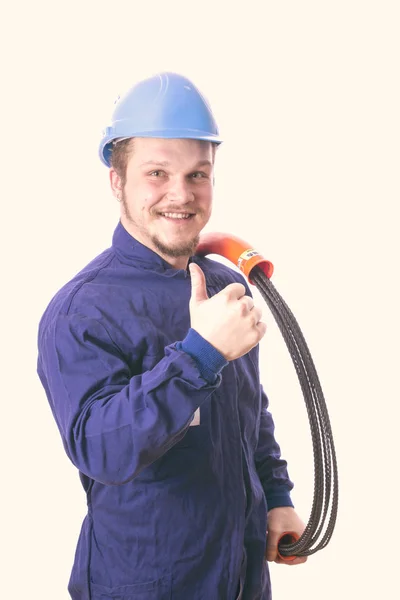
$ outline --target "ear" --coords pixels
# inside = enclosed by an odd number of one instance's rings
[[[111,167],[109,172],[110,184],[114,197],[119,201],[121,200],[122,190],[122,182],[120,177],[117,173],[115,169]]]

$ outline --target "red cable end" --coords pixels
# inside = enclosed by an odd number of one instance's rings
[[[292,556],[286,556],[282,555],[279,551],[279,545],[287,545],[295,543],[299,539],[299,535],[294,532],[284,532],[280,538],[278,542],[278,556],[280,560],[286,563],[289,563],[295,560],[298,557],[294,555]]]
[[[197,248],[196,253],[200,255],[214,254],[218,254],[228,259],[240,269],[251,284],[255,285],[250,276],[253,269],[256,265],[260,268],[269,279],[272,276],[274,268],[272,263],[266,259],[254,249],[250,247],[248,243],[233,235],[221,233],[205,233],[200,238],[200,242]]]

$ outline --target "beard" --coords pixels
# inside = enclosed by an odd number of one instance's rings
[[[174,246],[164,244],[156,235],[150,236],[150,238],[156,249],[163,255],[168,257],[175,258],[193,255],[199,243],[199,235],[196,235],[192,240],[183,242]]]
[[[193,255],[199,243],[200,236],[198,234],[190,240],[186,240],[173,245],[165,243],[155,234],[151,234],[141,225],[134,219],[129,209],[124,191],[121,196],[121,202],[126,219],[142,234],[142,237],[147,238],[152,244],[155,249],[163,256],[172,258],[189,257]],[[158,214],[153,211],[154,216]]]

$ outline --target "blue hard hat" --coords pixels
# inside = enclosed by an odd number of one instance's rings
[[[135,84],[125,95],[116,101],[116,106],[112,115],[111,124],[104,130],[99,148],[100,158],[105,165],[110,167],[110,158],[113,141],[121,138],[142,137],[175,139],[179,138],[209,141],[218,144],[222,142],[219,136],[219,131],[210,107],[208,103],[199,90],[189,79],[176,73],[164,72]]]

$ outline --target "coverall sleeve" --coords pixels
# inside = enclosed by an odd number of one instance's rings
[[[213,385],[202,378],[194,360],[186,353],[175,348],[175,344],[166,347],[164,355],[153,369],[138,374],[132,373],[126,359],[101,323],[94,319],[75,314],[58,316],[39,338],[38,373],[44,387],[61,434],[66,452],[71,460],[82,473],[104,484],[113,485],[122,484],[134,478],[144,468],[160,457],[184,436],[196,410],[213,392],[220,383],[220,375]]]
[[[257,471],[267,500],[268,510],[281,506],[293,506],[290,496],[290,491],[294,487],[288,475],[287,468],[287,462],[281,458],[281,451],[274,434],[275,428],[273,418],[268,409],[269,403],[267,396],[261,386],[262,407],[261,411],[259,437],[255,455],[255,462]]]

